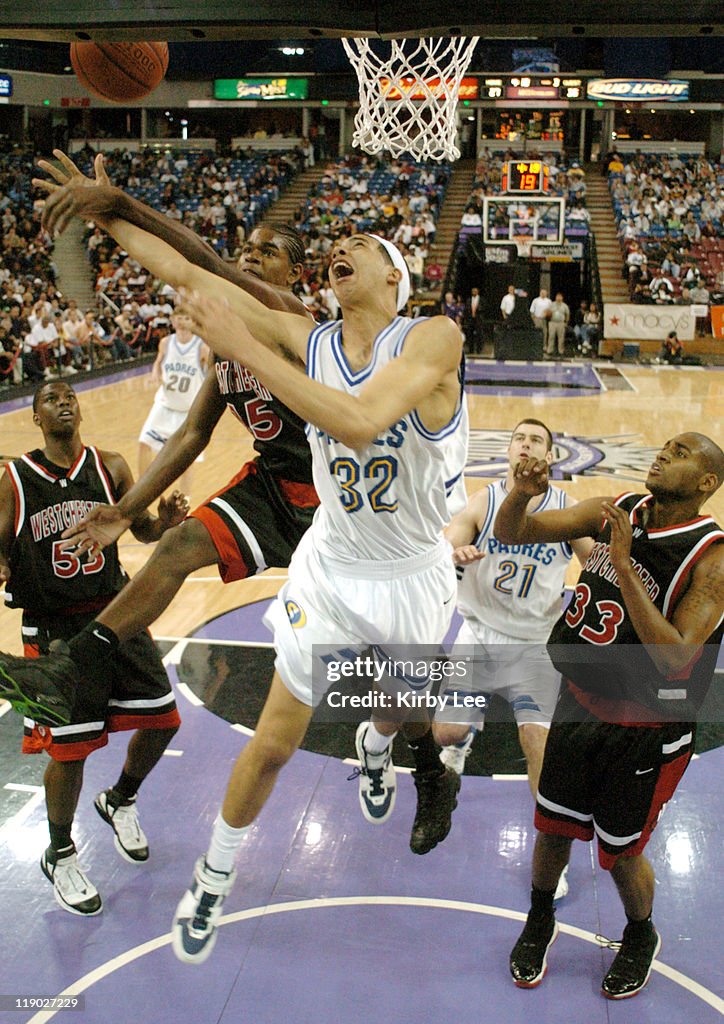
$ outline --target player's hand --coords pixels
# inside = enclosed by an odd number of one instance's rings
[[[187,496],[176,489],[168,498],[162,497],[159,502],[157,512],[158,518],[163,527],[164,531],[173,527],[184,521],[188,514],[190,506]]]
[[[42,226],[53,238],[60,235],[75,217],[103,222],[104,218],[113,215],[118,190],[110,186],[101,186],[89,188],[72,180],[50,196],[43,211]]]
[[[628,513],[619,507],[605,502],[602,504],[603,516],[610,526],[611,534],[609,549],[609,556],[612,564],[619,575],[631,568],[631,548],[633,533]]]
[[[10,580],[11,574],[10,566],[3,562],[0,562],[0,586],[5,584]]]
[[[452,558],[454,566],[466,566],[480,560],[484,557],[484,552],[480,551],[475,545],[468,545],[455,548],[452,552]]]
[[[547,461],[530,458],[522,460],[516,464],[513,473],[514,487],[520,492],[527,494],[531,497],[545,493],[548,487],[548,474],[549,466]]]
[[[131,524],[131,520],[123,516],[117,506],[101,504],[93,508],[87,516],[76,524],[66,529],[62,534],[61,550],[67,550],[72,549],[80,553],[87,551],[96,552],[116,542]]]
[[[95,179],[87,177],[80,170],[67,154],[57,148],[52,152],[62,167],[42,159],[38,161],[38,167],[51,177],[54,181],[33,178],[32,184],[49,195],[58,191],[69,182],[86,187],[105,186],[110,186],[111,182],[106,170],[102,153],[97,154],[94,160]]]

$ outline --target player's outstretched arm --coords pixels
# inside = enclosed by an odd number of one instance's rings
[[[34,186],[52,196],[66,185],[83,186],[74,188],[67,209],[71,216],[94,220],[103,228],[109,218],[116,217],[127,221],[165,241],[192,263],[236,284],[271,309],[284,310],[308,317],[305,306],[292,293],[261,281],[221,258],[210,245],[187,226],[146,205],[111,184],[106,171],[102,154],[97,155],[94,162],[95,180],[83,175],[72,160],[63,151],[55,149],[54,154],[61,167],[39,159],[38,166],[55,180],[33,179]],[[44,224],[51,233],[58,227],[52,220],[54,204],[50,203],[44,215]]]
[[[194,328],[216,353],[243,362],[273,394],[306,421],[318,427],[352,449],[359,450],[371,443],[386,429],[414,409],[424,410],[423,421],[430,430],[439,430],[453,417],[459,393],[457,373],[462,347],[460,332],[447,317],[437,317],[437,330],[431,327],[434,321],[424,321],[410,333],[416,337],[414,346],[408,341],[400,355],[375,374],[357,396],[324,385],[303,375],[293,366],[261,344],[255,337],[251,328],[229,308],[198,292],[185,294],[185,303],[194,321]]]
[[[130,520],[130,528],[135,538],[143,543],[150,543],[158,540],[164,532],[183,521],[189,510],[189,504],[185,496],[176,490],[168,499],[161,499],[158,516],[154,516],[145,508]],[[101,456],[113,479],[116,491],[120,499],[133,487],[133,476],[127,462],[120,454],[113,452],[100,452]]]
[[[548,485],[548,464],[545,460],[525,459],[518,463],[514,471],[514,486],[500,507],[494,526],[495,537],[505,544],[571,541],[583,537],[595,537],[599,533],[603,516],[602,503],[614,499],[594,498],[585,500],[565,509],[528,515],[527,509],[530,499],[546,492]]]

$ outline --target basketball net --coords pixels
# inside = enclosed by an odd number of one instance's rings
[[[457,160],[461,155],[456,143],[457,120],[456,115],[461,81],[467,70],[479,37],[456,36],[412,39],[384,42],[376,39],[358,38],[342,39],[343,45],[358,78],[360,107],[356,117],[352,144],[373,155],[388,150],[393,157],[409,154],[419,160]]]

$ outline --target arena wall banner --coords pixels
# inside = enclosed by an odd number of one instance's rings
[[[712,332],[715,338],[724,339],[724,305],[712,305],[710,309]]]
[[[666,306],[606,303],[604,307],[604,338],[609,339],[636,340],[654,340],[663,341],[670,331],[676,331],[680,341],[694,340],[695,318],[691,306]]]

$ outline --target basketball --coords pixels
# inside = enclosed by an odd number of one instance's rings
[[[74,72],[84,88],[99,98],[112,102],[121,102],[140,99],[154,90],[162,80],[168,68],[168,45],[164,42],[72,42],[70,48],[70,59]]]

